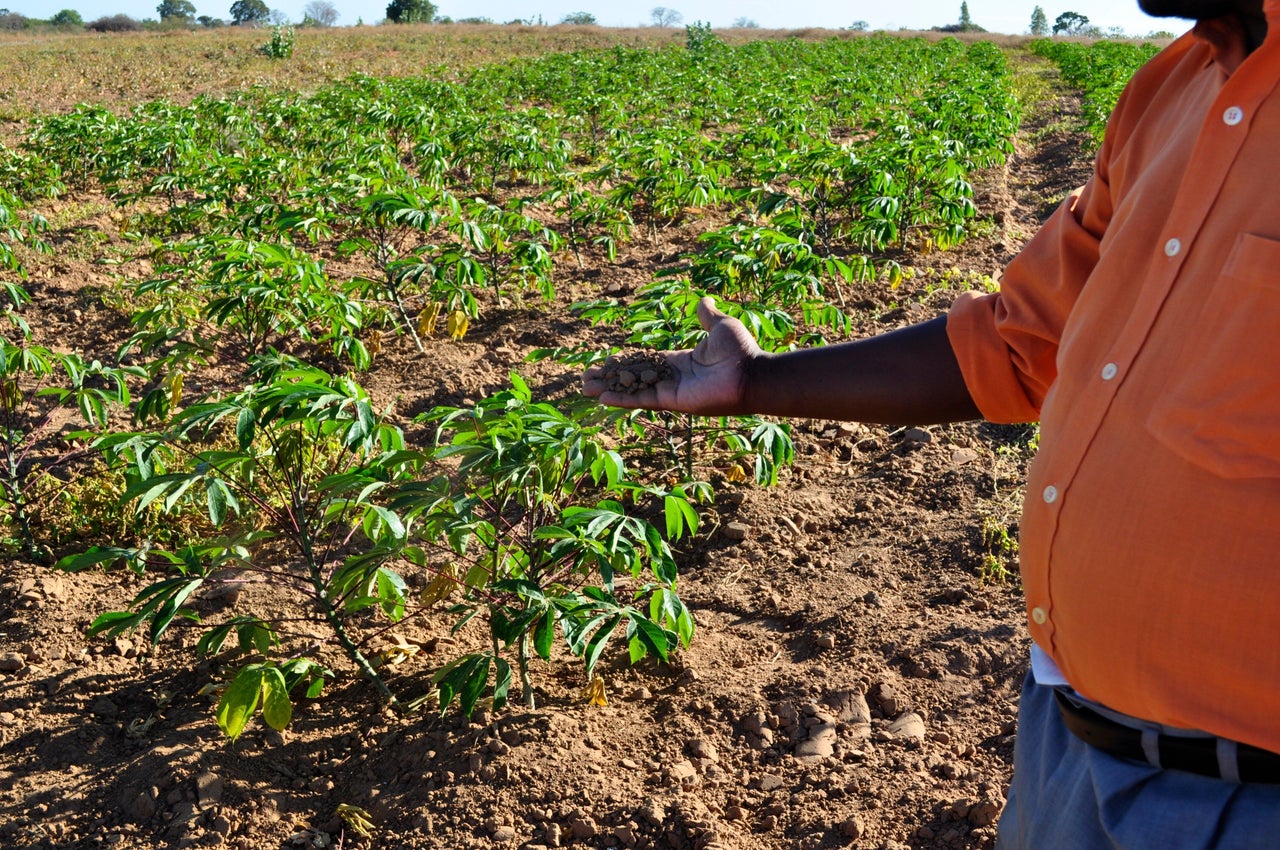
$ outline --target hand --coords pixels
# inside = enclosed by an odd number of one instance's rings
[[[708,335],[695,349],[667,352],[664,358],[676,376],[635,393],[608,391],[603,380],[604,369],[598,366],[588,369],[583,376],[583,391],[585,395],[598,398],[602,403],[617,407],[675,411],[708,415],[745,414],[746,364],[763,353],[755,340],[742,323],[717,309],[712,298],[704,297],[697,306],[698,319]]]

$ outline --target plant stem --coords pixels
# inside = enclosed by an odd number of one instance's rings
[[[339,643],[359,669],[375,686],[385,701],[393,707],[399,708],[399,702],[348,633],[333,603],[330,599],[320,570],[320,566],[313,553],[309,536],[306,532],[299,533],[299,542],[303,551],[312,585],[316,592],[324,617],[332,629]]]
[[[530,635],[527,631],[519,637],[518,646],[518,663],[521,679],[522,691],[526,708],[532,710],[536,708],[530,668],[529,667],[530,657],[529,649]]]

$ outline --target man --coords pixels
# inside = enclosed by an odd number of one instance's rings
[[[1280,0],[1142,0],[1148,14],[1195,18],[1197,25],[1138,72],[1117,105],[1090,182],[1065,202],[1006,271],[999,295],[963,295],[945,317],[864,341],[779,355],[763,354],[745,329],[704,300],[698,313],[709,334],[697,349],[668,355],[677,377],[631,398],[605,391],[597,369],[584,375],[584,391],[610,404],[711,414],[757,413],[903,424],[970,419],[1042,422],[1040,451],[1030,470],[1020,553],[1034,655],[1022,699],[1013,786],[1000,825],[1001,850],[1280,848],[1280,585],[1276,573],[1280,539],[1280,193],[1275,175],[1280,153]]]

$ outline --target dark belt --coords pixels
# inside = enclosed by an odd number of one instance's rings
[[[1143,748],[1142,731],[1114,721],[1084,706],[1077,705],[1060,691],[1055,690],[1055,697],[1066,728],[1080,740],[1113,756],[1139,762],[1150,763]],[[1214,737],[1188,737],[1160,734],[1157,739],[1161,768],[1184,771],[1214,778],[1223,778],[1218,757],[1218,739]],[[1280,754],[1237,742],[1237,759],[1240,781],[1248,783],[1280,784]]]

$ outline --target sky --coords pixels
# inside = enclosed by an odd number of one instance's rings
[[[685,24],[703,20],[715,27],[729,27],[737,18],[747,18],[766,28],[847,27],[857,21],[865,21],[871,29],[926,29],[959,21],[961,0],[908,0],[894,3],[881,0],[804,0],[795,4],[764,0],[646,0],[631,6],[603,0],[435,0],[439,14],[455,18],[486,17],[500,23],[521,19],[557,23],[566,15],[579,11],[592,13],[603,26],[635,26],[652,24],[651,11],[658,4],[681,13]],[[1162,29],[1181,34],[1190,24],[1176,19],[1154,19],[1140,12],[1136,3],[1111,0],[967,0],[972,21],[994,33],[1023,33],[1028,30],[1032,11],[1037,4],[1044,8],[1050,25],[1061,12],[1071,11],[1087,16],[1090,22],[1105,30],[1116,26],[1138,37]],[[137,19],[155,18],[159,0],[0,0],[0,6],[29,17],[48,18],[61,9],[74,9],[87,21],[121,12]],[[384,18],[387,0],[329,0],[339,13],[338,25],[375,24]],[[231,0],[192,0],[199,14],[229,20]],[[300,20],[307,0],[265,0],[269,8],[280,11],[292,21]]]

